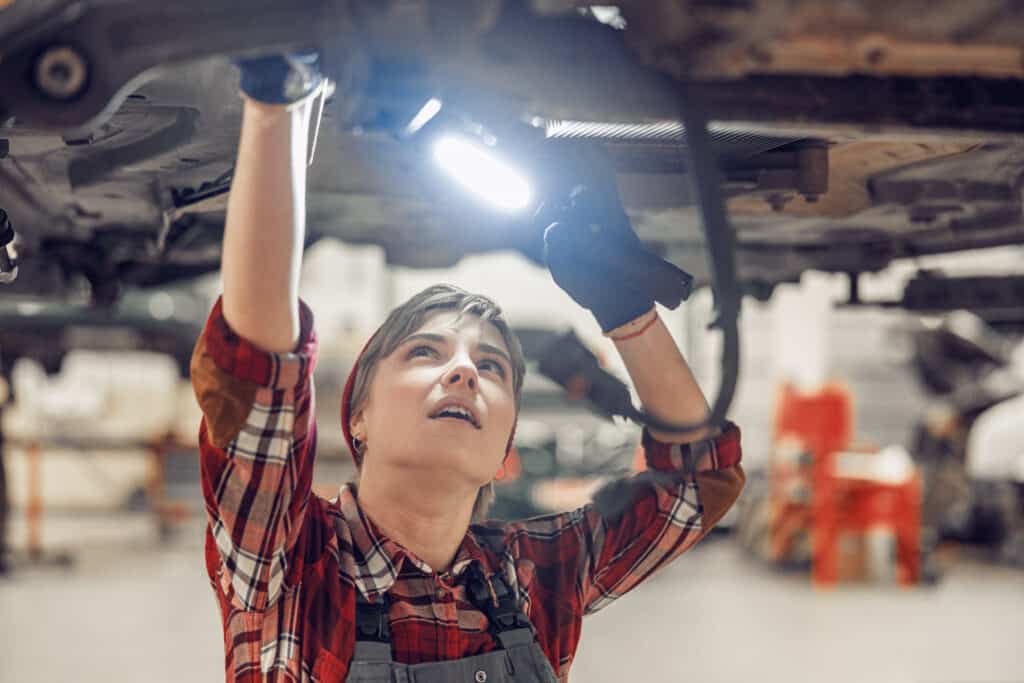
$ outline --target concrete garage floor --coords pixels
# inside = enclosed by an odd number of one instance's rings
[[[1024,683],[1024,572],[968,563],[956,565],[936,587],[908,591],[863,587],[817,592],[800,576],[776,574],[745,561],[729,538],[714,537],[633,593],[587,621],[572,679],[577,682],[668,681],[806,681],[910,683]],[[158,545],[148,516],[123,516],[46,522],[47,542],[76,548],[76,564],[73,570],[29,569],[0,582],[0,679],[3,683],[144,681],[152,683],[223,681],[221,640],[216,609],[203,572],[200,524],[188,525],[167,546]]]

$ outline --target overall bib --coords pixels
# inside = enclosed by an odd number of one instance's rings
[[[392,660],[386,593],[375,603],[371,603],[357,590],[356,617],[356,644],[346,683],[558,683],[557,677],[535,638],[535,632],[529,618],[516,607],[515,597],[499,572],[490,578],[499,604],[495,606],[483,574],[475,562],[468,570],[467,595],[474,606],[486,615],[501,649],[490,652],[454,660],[405,665]]]

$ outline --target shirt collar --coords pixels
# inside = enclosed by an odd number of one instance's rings
[[[355,565],[353,575],[354,581],[367,600],[373,601],[392,587],[406,562],[424,574],[430,575],[434,572],[427,563],[397,542],[385,536],[359,507],[354,486],[346,483],[339,491],[339,505],[342,515],[343,523],[347,526],[352,542]],[[454,578],[459,578],[475,560],[487,571],[489,565],[486,555],[471,532],[467,530],[448,573]]]

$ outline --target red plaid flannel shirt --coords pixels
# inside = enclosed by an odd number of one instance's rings
[[[353,490],[347,486],[330,502],[310,491],[316,448],[312,375],[317,347],[311,311],[301,306],[301,338],[294,353],[277,354],[264,351],[232,332],[217,301],[191,361],[193,384],[204,414],[200,432],[202,487],[209,518],[205,563],[222,615],[227,681],[344,681],[354,645],[354,602],[357,589],[371,599],[388,590],[394,659],[407,664],[460,658],[493,650],[498,647],[487,629],[487,619],[469,603],[461,577],[471,562],[480,561],[488,575],[501,570],[536,628],[539,643],[560,678],[566,681],[581,632],[582,617],[601,609],[697,543],[724,514],[743,488],[739,430],[731,425],[716,439],[682,448],[658,442],[645,433],[643,443],[650,473],[620,482],[628,505],[614,521],[604,518],[593,506],[518,522],[472,524],[449,571],[438,574],[416,556],[380,533],[360,510]],[[696,474],[683,472],[683,450],[701,448]]]

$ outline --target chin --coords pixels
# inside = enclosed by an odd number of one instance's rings
[[[420,451],[418,464],[429,463],[429,468],[433,471],[448,471],[452,477],[456,475],[482,486],[492,481],[500,465],[500,458],[496,460],[487,457],[488,462],[484,463],[480,448],[474,448],[467,446],[457,447],[431,452]]]

